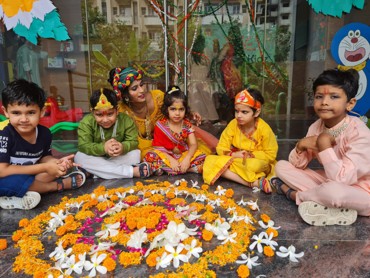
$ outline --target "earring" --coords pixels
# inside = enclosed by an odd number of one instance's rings
[[[127,104],[129,102],[129,98],[127,97],[124,98],[124,99]]]

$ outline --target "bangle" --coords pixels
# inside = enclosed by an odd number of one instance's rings
[[[234,151],[230,151],[229,156],[232,156],[233,152]]]

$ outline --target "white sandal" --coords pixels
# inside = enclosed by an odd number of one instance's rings
[[[301,203],[298,208],[299,213],[303,220],[307,223],[311,225],[317,226],[336,225],[351,225],[356,221],[357,217],[357,211],[352,209],[340,208],[332,208],[324,206],[312,201],[307,201]]]
[[[22,197],[17,197],[11,196],[13,197],[8,197],[4,196],[0,197],[0,207],[4,209],[19,209],[28,210],[33,208],[37,206],[41,200],[41,197],[39,193],[33,191],[29,191]]]

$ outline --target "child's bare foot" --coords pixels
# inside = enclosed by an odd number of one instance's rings
[[[85,182],[86,178],[83,172],[75,172],[77,173],[70,174],[68,177],[64,178],[60,178],[56,180],[57,186],[57,191],[60,192],[61,192],[68,189],[76,189],[81,187]]]

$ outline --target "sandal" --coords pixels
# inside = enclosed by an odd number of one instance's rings
[[[33,208],[36,207],[41,200],[41,195],[37,192],[32,191],[28,191],[23,197],[10,197],[4,196],[0,197],[0,207],[4,209],[21,209],[28,210]]]
[[[63,192],[65,188],[64,187],[64,179],[68,178],[69,176],[71,179],[71,189],[77,189],[83,186],[86,180],[86,177],[84,173],[80,170],[75,170],[77,171],[72,171],[72,172],[66,175],[61,177],[56,180],[57,184],[57,191],[59,192]],[[79,185],[78,186],[76,177],[79,175],[83,176],[82,177],[82,183]]]
[[[270,194],[272,191],[271,185],[268,179],[264,177],[261,177],[259,180],[259,186],[262,191],[268,194]]]
[[[137,165],[137,167],[139,167],[140,178],[146,178],[151,176],[152,175],[152,171],[151,167],[150,167],[148,162],[143,162]],[[145,171],[147,171],[146,175],[145,172]]]
[[[288,200],[290,200],[295,201],[291,198],[291,194],[296,191],[288,187],[288,189],[285,193],[282,189],[282,186],[285,184],[281,179],[277,177],[272,177],[274,178],[271,178],[270,182],[273,188],[276,190],[277,194],[281,195],[285,195]]]

